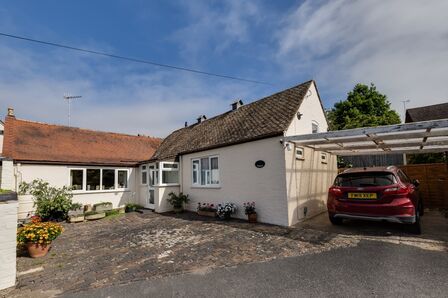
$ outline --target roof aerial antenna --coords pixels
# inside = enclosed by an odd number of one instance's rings
[[[76,99],[78,99],[82,97],[83,96],[75,96],[68,94],[64,94],[63,98],[68,101],[68,126],[72,125],[71,124],[71,100]]]

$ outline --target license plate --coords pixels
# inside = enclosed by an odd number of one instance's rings
[[[375,193],[348,193],[348,198],[353,199],[377,199],[377,194]]]

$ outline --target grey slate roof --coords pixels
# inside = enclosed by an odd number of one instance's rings
[[[406,112],[405,122],[407,123],[411,122],[426,121],[433,120],[444,119],[448,118],[448,103],[443,103],[441,104],[432,105],[428,106],[425,106],[417,108],[407,109]]]
[[[162,143],[156,151],[151,160],[162,160],[176,157],[183,154],[201,151],[276,136],[282,135],[293,119],[313,81],[309,81],[269,96],[241,107],[236,110],[227,112],[204,121],[175,131],[165,138]]]

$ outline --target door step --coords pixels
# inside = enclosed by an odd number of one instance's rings
[[[139,209],[135,211],[142,214],[146,214],[154,212],[154,211],[153,209],[143,208],[144,209]]]

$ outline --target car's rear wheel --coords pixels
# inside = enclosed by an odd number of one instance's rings
[[[420,210],[421,206],[419,204],[419,206],[415,213],[415,223],[413,223],[410,227],[410,232],[414,234],[419,235],[421,234],[421,225],[420,218],[421,212]]]
[[[334,225],[341,225],[343,222],[342,218],[336,218],[334,215],[330,214],[329,213],[329,218],[330,222]]]

